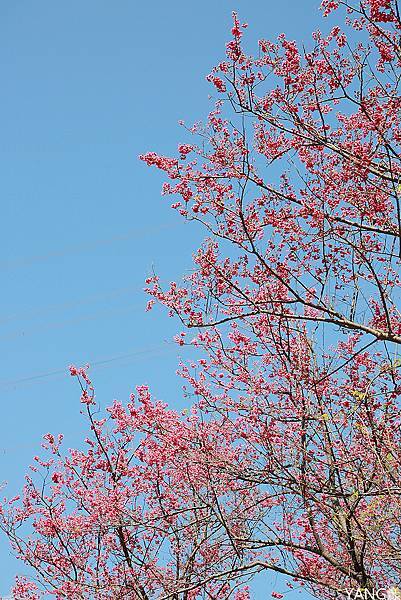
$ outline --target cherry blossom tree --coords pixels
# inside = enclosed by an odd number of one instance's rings
[[[401,508],[400,361],[401,145],[401,13],[397,0],[322,1],[323,16],[343,12],[344,27],[334,26],[327,35],[317,30],[309,47],[301,47],[281,34],[276,42],[260,40],[256,56],[244,52],[244,29],[236,13],[225,56],[208,77],[218,97],[206,123],[188,127],[189,140],[178,147],[178,159],[149,152],[141,157],[167,174],[163,192],[174,196],[173,206],[184,219],[200,223],[208,237],[194,256],[194,270],[181,282],[164,287],[156,275],[148,278],[149,308],[158,301],[183,324],[176,343],[192,345],[199,358],[179,366],[192,407],[188,414],[179,414],[150,397],[148,389],[141,386],[126,407],[117,402],[99,416],[87,370],[72,368],[82,387],[81,401],[91,429],[85,450],[62,452],[61,439],[46,435],[47,458],[37,458],[22,495],[4,504],[1,523],[19,557],[34,569],[35,577],[16,581],[15,598],[38,598],[44,589],[59,598],[112,598],[194,600],[200,598],[245,600],[251,597],[247,584],[255,574],[276,572],[287,576],[289,588],[302,586],[318,598],[342,598],[346,589],[364,590],[369,594],[401,584]]]

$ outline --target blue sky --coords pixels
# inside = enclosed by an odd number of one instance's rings
[[[187,227],[169,207],[171,201],[160,196],[161,177],[137,160],[139,154],[150,149],[172,154],[185,136],[177,120],[189,122],[204,118],[212,105],[207,95],[214,93],[204,77],[223,56],[234,8],[249,25],[250,49],[259,37],[273,37],[285,30],[289,37],[305,40],[321,22],[317,0],[229,0],[193,2],[74,0],[67,2],[14,0],[0,3],[1,134],[0,138],[1,238],[0,272],[2,287],[0,321],[2,417],[0,421],[0,480],[9,481],[8,495],[21,488],[26,468],[39,446],[42,433],[64,431],[67,447],[79,443],[82,435],[77,384],[67,375],[68,364],[90,362],[99,400],[104,407],[115,398],[125,400],[136,384],[148,383],[157,397],[181,408],[180,380],[175,374],[179,351],[170,341],[178,326],[161,310],[144,313],[146,298],[142,291],[144,278],[154,268],[166,281],[179,277],[191,267],[191,256],[202,236],[194,226]],[[6,539],[0,535],[0,597],[8,594],[14,574],[21,568],[10,555]],[[255,587],[255,599],[269,598],[276,579],[267,577]],[[307,596],[289,593],[288,599]]]

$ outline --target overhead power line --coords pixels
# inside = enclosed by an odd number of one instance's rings
[[[179,226],[181,222],[177,221],[176,223],[164,223],[159,226],[145,229],[141,228],[132,229],[122,234],[117,234],[111,237],[96,239],[83,243],[71,245],[40,255],[33,255],[0,262],[0,270],[12,270],[25,267],[37,263],[44,262],[50,259],[79,254],[86,251],[103,246],[133,238],[138,239],[142,239],[165,230],[171,229]]]
[[[115,356],[94,362],[88,361],[91,370],[96,370],[101,367],[123,360],[130,358],[130,359],[153,353],[167,350],[172,348],[176,344],[171,344],[166,342],[150,348],[142,348],[130,353]],[[18,378],[13,380],[2,382],[0,384],[0,388],[4,388],[16,386],[20,384],[27,383],[59,375],[68,375],[68,369],[66,366],[65,368],[28,376]],[[179,350],[183,350],[181,346]]]

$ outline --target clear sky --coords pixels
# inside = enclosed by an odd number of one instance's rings
[[[167,280],[180,277],[191,266],[191,258],[202,233],[193,226],[187,227],[169,207],[172,200],[160,197],[161,177],[138,160],[139,153],[149,150],[172,154],[185,134],[176,122],[203,119],[212,105],[207,94],[214,93],[204,77],[223,56],[234,8],[249,25],[247,34],[251,50],[259,37],[270,38],[286,30],[289,37],[305,40],[322,21],[317,9],[320,0],[214,0],[190,1],[86,0],[57,1],[1,0],[0,5],[0,69],[1,73],[0,126],[1,249],[0,270],[2,285],[0,320],[1,369],[0,480],[9,481],[8,496],[20,489],[26,469],[39,446],[42,433],[64,431],[67,446],[79,444],[82,433],[78,388],[67,372],[68,364],[90,362],[98,397],[104,407],[115,397],[125,401],[135,385],[148,382],[156,396],[181,409],[180,381],[175,374],[179,351],[169,340],[179,326],[160,309],[144,314],[143,280],[153,267]],[[0,597],[8,594],[14,574],[22,569],[10,555],[6,539],[0,535]],[[270,589],[283,587],[268,575],[255,587],[254,600],[270,598]],[[285,598],[304,598],[308,595],[288,593]]]

